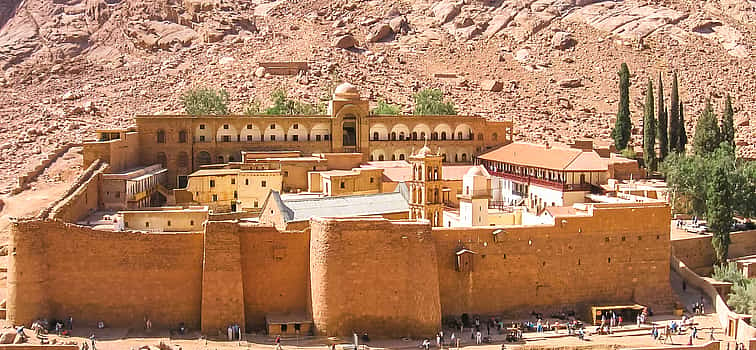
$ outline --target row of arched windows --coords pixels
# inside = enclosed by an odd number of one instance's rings
[[[380,132],[373,131],[371,140],[376,141],[408,141],[425,140],[426,136],[425,132],[412,132],[411,135],[407,135],[402,131],[397,132],[393,131],[389,134],[387,140],[381,140]],[[439,140],[443,141],[448,140],[455,140],[455,134],[451,133],[448,139],[446,131],[439,132],[434,132],[430,134],[430,140],[434,141]],[[464,135],[461,131],[456,134],[456,140],[474,140],[475,136],[471,130],[465,139]],[[477,140],[482,141],[484,137],[483,133],[479,133],[477,136]],[[492,133],[492,140],[496,141],[498,137],[496,133]]]

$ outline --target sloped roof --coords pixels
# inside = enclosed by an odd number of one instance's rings
[[[607,161],[603,159],[594,151],[583,151],[578,149],[555,147],[548,148],[543,145],[519,142],[515,142],[504,146],[479,156],[480,159],[507,163],[530,167],[534,167],[555,170],[578,171],[606,171],[608,168]]]
[[[403,212],[409,210],[409,205],[404,195],[398,191],[389,193],[349,196],[325,197],[301,199],[282,199],[277,191],[271,191],[270,197],[282,210],[285,222],[291,222],[306,221],[313,217],[349,217]]]

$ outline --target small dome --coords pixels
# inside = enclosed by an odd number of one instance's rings
[[[425,144],[416,154],[416,156],[425,156],[431,154],[431,149],[426,145]]]
[[[465,176],[485,176],[480,166],[476,166],[472,167],[466,172]]]
[[[340,99],[360,99],[360,93],[356,86],[349,83],[341,83],[334,91],[334,97]]]

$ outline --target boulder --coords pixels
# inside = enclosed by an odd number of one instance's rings
[[[488,23],[488,25],[483,35],[486,37],[489,37],[495,35],[505,28],[512,20],[514,18],[515,12],[510,12],[508,13],[495,15]]]
[[[552,38],[551,45],[553,49],[563,50],[573,46],[575,44],[575,40],[573,39],[572,34],[568,32],[561,31],[554,33]]]
[[[5,332],[0,335],[0,344],[12,344],[14,340],[16,335],[16,331],[12,331],[8,332]]]
[[[366,39],[369,42],[378,42],[383,40],[387,38],[394,33],[391,27],[388,23],[380,23],[375,26],[367,36]]]
[[[439,20],[440,24],[444,24],[449,22],[455,18],[459,14],[461,10],[462,2],[460,2],[449,0],[444,0],[437,3],[431,8],[434,16]]]
[[[259,67],[255,70],[254,75],[259,78],[263,78],[265,76],[266,72],[266,71],[265,67]]]
[[[389,21],[389,25],[391,29],[394,33],[402,33],[406,32],[407,20],[404,16],[398,16],[394,18],[393,18]]]
[[[577,78],[566,78],[558,81],[557,83],[560,87],[567,88],[575,88],[583,86],[581,79]]]
[[[349,49],[355,47],[358,43],[356,39],[351,35],[350,34],[346,34],[338,37],[333,41],[333,47],[335,47],[345,49]]]
[[[502,91],[503,87],[503,83],[501,81],[493,80],[485,80],[481,82],[481,89],[484,91],[498,92]]]

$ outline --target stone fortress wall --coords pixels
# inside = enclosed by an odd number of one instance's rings
[[[142,327],[144,317],[149,315],[156,327],[176,327],[180,321],[211,335],[235,321],[252,329],[262,329],[267,314],[311,314],[318,333],[332,335],[363,329],[376,336],[426,335],[435,332],[444,316],[459,316],[462,312],[515,316],[535,309],[540,312],[571,310],[584,313],[586,306],[595,304],[637,302],[659,310],[671,310],[673,300],[669,283],[669,224],[669,208],[662,204],[630,204],[596,204],[590,216],[557,218],[556,225],[490,228],[431,228],[427,222],[394,221],[381,218],[336,219],[315,217],[303,231],[279,231],[271,227],[227,221],[207,221],[204,233],[191,234],[108,232],[41,218],[20,220],[12,224],[8,286],[8,319],[14,324],[28,324],[39,317],[62,318],[70,315],[83,324],[94,324],[99,320],[118,327]],[[455,254],[461,246],[474,251],[472,271],[457,271]]]

